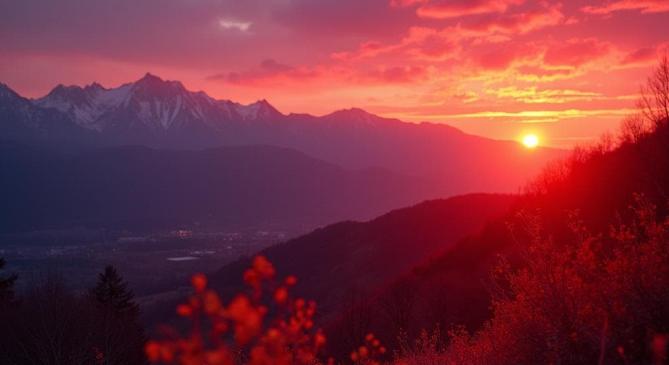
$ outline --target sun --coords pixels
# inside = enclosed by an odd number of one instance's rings
[[[536,148],[539,144],[539,139],[537,135],[533,134],[526,134],[522,139],[522,143],[526,148],[531,149]]]

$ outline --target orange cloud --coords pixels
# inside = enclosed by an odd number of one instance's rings
[[[382,43],[375,41],[367,41],[360,44],[357,49],[353,51],[349,51],[335,52],[331,54],[331,58],[336,60],[345,61],[374,57],[380,54],[394,50],[402,45],[383,45]]]
[[[417,15],[424,18],[445,19],[466,16],[493,13],[501,13],[506,11],[509,7],[522,4],[525,0],[460,0],[450,1],[442,0],[440,1],[425,1],[416,10]]]
[[[360,81],[367,82],[376,82],[393,84],[402,83],[408,83],[417,81],[423,79],[427,76],[427,68],[420,66],[397,66],[395,67],[381,67],[367,73],[362,76]]]
[[[654,48],[645,47],[641,48],[629,53],[625,56],[621,62],[622,65],[646,65],[651,64],[657,61],[657,50]]]
[[[619,1],[614,1],[602,6],[586,6],[581,9],[583,12],[593,14],[609,14],[617,11],[632,10],[638,10],[644,13],[654,13],[669,12],[669,1],[665,0],[617,0]]]
[[[418,57],[436,59],[440,59],[453,54],[459,51],[459,45],[454,41],[436,34],[425,37],[425,38],[416,43],[408,52]]]
[[[299,79],[301,80],[315,78],[320,74],[317,71],[308,69],[298,68],[280,63],[273,59],[266,59],[260,63],[258,67],[242,72],[235,72],[221,73],[208,76],[206,79],[210,81],[223,81],[234,84],[244,85],[265,84],[282,79]]]
[[[535,82],[544,82],[573,77],[575,73],[574,69],[570,67],[548,67],[541,65],[522,65],[516,68],[516,71],[520,80]]]
[[[603,98],[602,94],[596,92],[567,89],[547,89],[539,90],[536,86],[525,88],[519,88],[515,86],[502,87],[502,88],[485,90],[488,95],[492,95],[498,98],[510,99],[527,104],[563,104],[569,102],[586,100],[587,101]]]
[[[393,44],[383,44],[373,41],[362,42],[355,51],[335,52],[330,57],[339,61],[351,61],[391,54],[395,60],[406,55],[413,59],[424,60],[443,60],[446,56],[451,56],[459,52],[460,48],[458,37],[465,37],[461,32],[457,32],[450,28],[442,30],[419,26],[409,28],[407,35],[398,42]]]
[[[500,71],[508,69],[517,64],[523,63],[537,59],[541,55],[542,49],[533,44],[526,44],[506,43],[498,46],[484,53],[476,58],[475,64],[480,68],[486,70]]]
[[[525,34],[543,28],[560,24],[565,21],[565,16],[561,11],[559,5],[549,7],[515,14],[507,14],[484,18],[463,27],[471,31],[476,31],[482,34],[496,32],[506,34]]]
[[[538,120],[544,120],[549,119],[557,121],[565,119],[569,119],[589,117],[625,117],[636,110],[631,108],[625,109],[617,108],[615,109],[590,109],[592,110],[576,109],[544,110],[528,110],[512,112],[496,111],[486,111],[470,113],[444,115],[444,117],[457,118],[500,118],[507,119],[511,118],[523,122],[532,122]]]
[[[549,47],[544,56],[544,63],[551,66],[563,66],[578,67],[601,58],[610,53],[612,47],[608,43],[599,41],[595,38],[588,38],[584,39],[571,39],[560,45]]]

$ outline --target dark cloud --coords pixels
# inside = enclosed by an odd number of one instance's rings
[[[280,63],[273,59],[264,59],[257,67],[239,72],[230,72],[220,73],[208,76],[206,79],[210,81],[222,81],[235,84],[246,85],[251,85],[261,83],[266,83],[280,78],[287,79],[308,79],[318,76],[318,72],[312,70],[300,69],[295,67]]]

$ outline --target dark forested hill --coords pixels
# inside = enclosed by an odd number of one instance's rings
[[[486,222],[504,214],[515,198],[507,195],[473,194],[441,200],[428,201],[411,207],[393,211],[368,222],[344,222],[331,225],[285,243],[268,248],[261,253],[273,262],[279,272],[294,275],[300,278],[295,290],[298,295],[318,301],[321,315],[328,315],[346,306],[355,297],[369,296],[389,280],[432,255],[445,250],[460,239],[479,230]],[[243,259],[221,269],[211,277],[213,284],[223,293],[230,294],[240,290],[242,273],[249,266],[249,259]]]

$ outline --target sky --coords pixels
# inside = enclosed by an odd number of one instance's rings
[[[510,0],[69,0],[0,0],[0,81],[27,97],[40,97],[59,83],[83,85],[96,81],[109,88],[141,78],[147,71],[166,79],[182,81],[190,90],[203,90],[213,97],[246,103],[265,98],[282,112],[325,114],[338,109],[358,107],[377,114],[413,122],[428,121],[451,124],[467,132],[499,139],[516,139],[529,132],[539,135],[543,144],[564,147],[587,143],[606,131],[615,131],[623,117],[633,111],[639,88],[669,44],[669,0],[580,0],[548,1]]]

